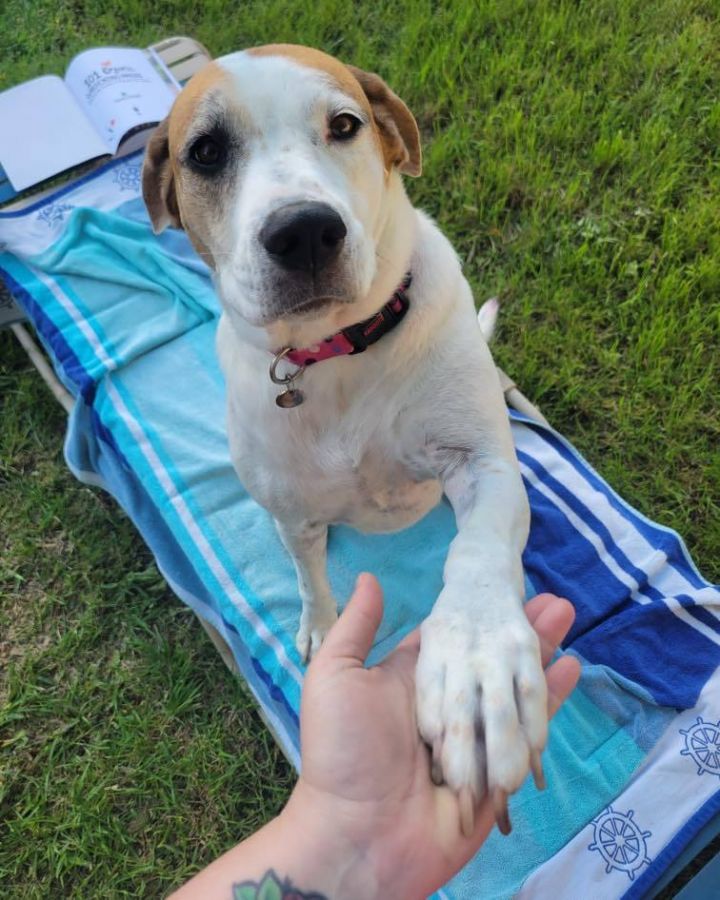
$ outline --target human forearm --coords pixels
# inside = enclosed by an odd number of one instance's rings
[[[278,816],[249,838],[228,851],[171,896],[170,900],[251,900],[262,897],[320,900],[369,900],[377,896],[374,874],[364,861],[363,851],[340,833],[339,823],[331,818],[301,787],[296,789],[287,806]],[[277,885],[275,892],[269,892],[269,882]]]

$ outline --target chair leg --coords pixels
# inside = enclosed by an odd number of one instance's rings
[[[538,408],[519,390],[517,386],[502,369],[498,368],[501,384],[507,404],[529,418],[540,423],[550,427],[548,420],[542,414]]]
[[[223,661],[226,665],[233,675],[239,675],[240,671],[229,646],[224,638],[216,628],[201,616],[196,613],[197,618],[217,649]]]

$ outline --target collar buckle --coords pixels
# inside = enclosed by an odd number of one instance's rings
[[[350,355],[355,355],[364,351],[391,330],[400,322],[407,312],[409,307],[409,301],[405,292],[409,286],[411,278],[409,272],[403,282],[396,290],[391,298],[375,316],[358,324],[346,327],[342,333],[347,336],[354,348]]]

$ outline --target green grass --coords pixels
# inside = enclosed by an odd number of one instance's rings
[[[255,713],[253,703],[239,681],[230,676],[195,619],[168,590],[129,520],[108,497],[79,485],[65,469],[60,454],[65,417],[6,332],[0,336],[3,369],[0,379],[2,530],[0,546],[0,891],[1,897],[159,897],[274,814],[282,804],[292,780],[290,769]]]
[[[279,39],[315,45],[384,75],[415,111],[424,136],[425,174],[408,189],[454,241],[479,300],[496,293],[505,301],[494,354],[525,391],[622,494],[648,515],[682,532],[703,574],[720,581],[720,166],[720,14],[716,3],[691,0],[596,0],[592,2],[322,2],[204,3],[134,0],[6,0],[0,15],[0,89],[48,70],[61,71],[72,54],[88,46],[114,42],[142,45],[174,33],[192,34],[216,53]],[[278,809],[292,779],[240,686],[231,679],[193,619],[167,591],[134,530],[112,502],[74,482],[62,465],[63,417],[7,333],[0,339],[0,880],[3,896],[158,897]]]

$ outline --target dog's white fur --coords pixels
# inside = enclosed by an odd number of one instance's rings
[[[316,650],[338,614],[326,575],[327,525],[342,522],[370,531],[400,530],[418,520],[446,494],[456,513],[458,531],[446,559],[443,590],[422,629],[417,676],[418,726],[449,786],[479,798],[487,788],[516,791],[546,740],[546,690],[537,639],[523,612],[524,583],[520,557],[528,534],[529,514],[496,369],[476,318],[473,299],[453,249],[432,220],[410,205],[399,170],[419,168],[419,150],[398,97],[377,98],[377,85],[318,52],[280,46],[221,58],[182,96],[150,146],[144,174],[145,197],[155,225],[181,224],[214,268],[224,312],[218,329],[218,350],[227,381],[231,458],[250,495],[271,512],[297,571],[302,608],[296,646],[304,658]],[[348,231],[337,266],[322,284],[296,286],[277,267],[258,242],[258,232],[271,211],[296,200],[326,202],[342,216]],[[286,346],[305,347],[373,314],[386,302],[406,271],[412,272],[409,311],[401,324],[361,355],[323,361],[303,374],[304,404],[293,410],[278,409],[268,371],[272,352]],[[208,187],[186,164],[187,147],[219,117],[233,130],[232,172],[224,174],[223,190]],[[334,143],[327,134],[327,119],[346,110],[365,123],[351,142]],[[320,294],[335,301],[312,313],[291,309]]]

